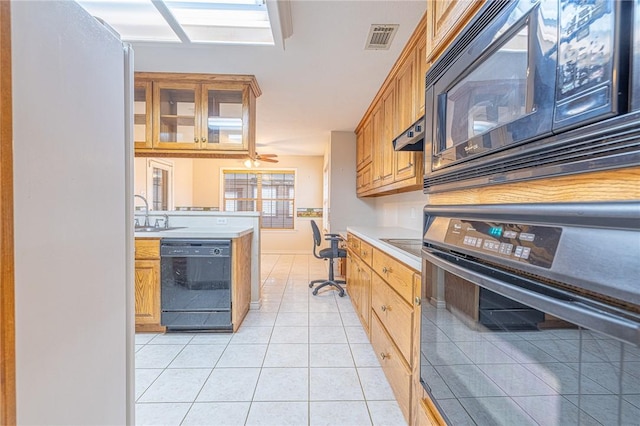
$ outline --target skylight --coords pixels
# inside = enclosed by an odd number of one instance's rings
[[[139,42],[223,43],[228,44],[259,44],[274,45],[274,40],[265,0],[77,0],[79,4],[91,14],[103,20],[116,30],[124,41]]]

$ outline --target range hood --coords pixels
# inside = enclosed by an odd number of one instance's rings
[[[425,116],[420,117],[420,118],[401,134],[393,140],[393,147],[395,151],[423,151],[425,130]]]

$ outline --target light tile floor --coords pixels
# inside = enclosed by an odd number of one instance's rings
[[[314,297],[308,287],[309,280],[327,276],[327,263],[307,255],[265,255],[261,257],[262,305],[260,311],[250,311],[236,334],[195,333],[136,334],[136,425],[318,425],[345,426],[370,425],[407,425],[348,296],[339,298],[336,290],[327,289]]]

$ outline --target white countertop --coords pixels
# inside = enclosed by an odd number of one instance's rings
[[[349,232],[376,248],[386,253],[415,270],[421,272],[421,258],[398,248],[386,242],[381,240],[381,238],[418,239],[422,239],[422,235],[420,231],[396,227],[354,227],[347,227],[347,232]]]
[[[156,232],[135,232],[135,238],[196,238],[219,239],[229,239],[238,238],[253,232],[253,227],[249,226],[242,226],[238,227],[228,226],[222,226],[218,227],[188,227]]]

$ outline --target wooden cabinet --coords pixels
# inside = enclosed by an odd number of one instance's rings
[[[250,308],[251,294],[251,252],[252,234],[249,234],[233,240],[232,245],[232,260],[233,264],[232,281],[232,316],[233,332],[237,331]]]
[[[372,139],[373,125],[370,118],[364,125],[362,129],[362,132],[358,134],[357,138],[356,161],[357,168],[358,170],[366,165],[371,163],[372,157]]]
[[[371,343],[388,381],[393,391],[399,405],[408,423],[410,424],[411,396],[411,371],[409,366],[407,365],[392,339],[387,332],[384,326],[376,314],[373,313],[371,323]]]
[[[160,325],[161,316],[160,305],[160,239],[135,239],[135,317],[136,331],[164,331],[164,327]]]
[[[417,110],[415,115],[417,119],[424,115],[425,115],[425,103],[426,81],[427,64],[426,57],[426,42],[425,29],[423,26],[421,36],[419,33],[417,40],[417,44],[415,48],[415,68],[416,72],[415,83],[415,97]]]
[[[371,277],[372,275],[370,266],[371,262],[372,250],[371,246],[359,240],[351,234],[348,234],[347,249],[348,249],[347,268],[347,291],[366,333],[369,334],[370,324],[370,319]]]
[[[371,163],[370,182],[364,182],[366,174],[357,172],[357,196],[376,196],[422,189],[423,152],[413,152],[393,151],[392,140],[424,114],[424,88],[420,95],[417,86],[424,86],[417,74],[426,72],[425,51],[425,36],[426,14],[421,21],[356,129],[357,144],[356,167],[359,172],[367,164]]]
[[[134,143],[135,149],[139,149],[152,148],[152,116],[151,112],[152,102],[152,86],[150,81],[136,81],[134,87]]]
[[[135,155],[140,156],[185,156],[242,158],[255,153],[255,107],[256,99],[261,93],[253,76],[157,73],[135,73],[136,93],[136,134]],[[142,91],[146,92],[146,117],[142,118]],[[138,141],[142,136],[142,124],[144,120],[146,128],[145,141]]]
[[[371,189],[372,181],[372,167],[371,162],[356,172],[356,191],[358,196],[362,195],[366,193]]]
[[[395,153],[391,142],[395,134],[395,87],[391,84],[385,91],[380,99],[376,108],[373,113],[374,131],[373,130],[372,180],[372,188],[379,188],[393,182],[394,173],[393,164]]]
[[[413,288],[420,285],[420,274],[397,260],[349,232],[347,240],[348,256],[347,288],[354,307],[364,325],[379,361],[392,388],[405,417],[409,423],[418,416],[414,403],[415,377],[417,373],[419,385],[419,337],[416,331],[416,323],[419,319],[419,312],[413,297],[419,290]]]
[[[455,38],[460,31],[464,26],[484,4],[484,0],[471,1],[465,0],[427,0],[427,12],[428,18],[426,24],[426,57],[427,63],[432,63]]]

